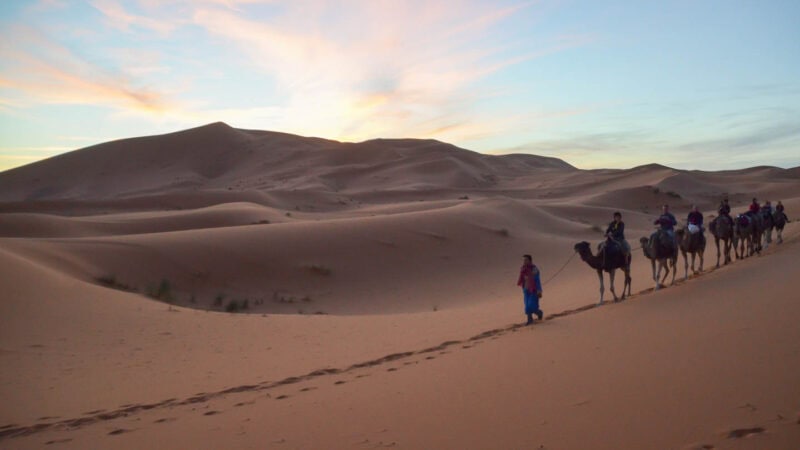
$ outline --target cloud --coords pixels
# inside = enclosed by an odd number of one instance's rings
[[[504,118],[479,106],[489,98],[519,94],[514,88],[488,89],[480,85],[488,77],[518,64],[590,42],[586,36],[536,35],[530,27],[546,9],[538,2],[506,2],[502,5],[475,0],[412,1],[302,0],[290,1],[224,0],[92,0],[90,4],[108,27],[91,25],[87,29],[100,30],[104,46],[97,47],[97,35],[57,41],[32,27],[17,26],[6,33],[15,39],[0,50],[3,89],[24,93],[28,102],[94,105],[114,109],[111,118],[146,117],[155,124],[196,125],[198,121],[224,120],[236,126],[261,128],[354,141],[387,136],[434,138],[455,142],[482,140],[509,130],[509,123],[520,123],[528,114]],[[244,86],[229,87],[244,72],[249,82],[261,76],[263,97],[254,96],[245,103],[226,99],[224,89],[249,89]],[[209,91],[207,81],[212,78],[221,92]],[[505,27],[513,22],[516,30],[506,36]],[[518,19],[524,11],[527,23],[521,24]]]
[[[116,108],[139,110],[151,113],[160,113],[170,108],[169,102],[158,91],[136,86],[132,80],[82,59],[64,46],[52,40],[42,33],[30,27],[15,26],[7,33],[14,36],[15,47],[5,46],[0,47],[0,56],[4,61],[4,69],[0,79],[0,85],[5,89],[24,93],[41,103],[52,103],[100,105]]]
[[[132,28],[137,27],[147,30],[153,31],[162,35],[167,35],[177,27],[176,23],[172,21],[160,20],[150,17],[134,14],[126,10],[124,6],[119,2],[114,0],[94,0],[90,2],[92,6],[105,16],[109,24],[123,31],[130,31]]]
[[[768,160],[785,167],[800,166],[800,159],[795,151],[800,143],[800,123],[794,121],[776,124],[753,126],[734,136],[715,139],[701,139],[682,142],[673,137],[665,137],[643,129],[602,133],[584,134],[561,139],[533,140],[524,145],[508,149],[504,153],[519,152],[558,157],[582,169],[591,169],[609,167],[630,167],[651,163],[657,163],[676,168],[715,170],[731,169],[761,165]]]
[[[548,43],[524,42],[515,49],[494,44],[493,34],[501,31],[502,22],[522,9],[532,7],[530,2],[500,7],[485,2],[465,1],[423,2],[328,2],[301,0],[293,3],[275,3],[270,20],[248,18],[246,13],[210,7],[206,4],[194,10],[193,20],[211,35],[228,41],[286,95],[285,112],[311,129],[328,131],[334,138],[363,139],[387,133],[429,137],[456,136],[455,130],[469,132],[469,125],[483,119],[474,108],[482,94],[474,86],[485,77],[519,63],[586,43],[586,38],[565,37]]]
[[[800,122],[784,122],[786,123],[770,124],[765,126],[753,127],[734,136],[724,138],[704,140],[687,143],[679,147],[680,150],[692,152],[697,151],[729,150],[737,152],[748,152],[777,144],[789,142],[800,142]]]

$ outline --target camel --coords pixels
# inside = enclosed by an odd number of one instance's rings
[[[658,290],[669,274],[671,264],[672,270],[672,279],[671,284],[674,284],[677,258],[678,250],[675,246],[670,237],[666,232],[659,230],[649,238],[645,237],[640,238],[641,247],[646,258],[650,259],[655,286],[655,290]],[[660,275],[662,268],[665,269],[664,277],[659,281]],[[656,262],[658,262],[658,267],[656,270]]]
[[[723,246],[724,264],[726,265],[731,262],[730,250],[733,238],[733,232],[732,219],[728,215],[724,216],[719,216],[712,221],[709,227],[712,234],[713,234],[717,251],[717,260],[716,267],[720,268],[720,241],[723,240]]]
[[[676,231],[679,247],[684,259],[685,265],[685,273],[684,280],[688,280],[688,267],[689,265],[687,253],[691,253],[691,267],[694,275],[703,271],[704,256],[704,252],[706,244],[706,240],[702,231],[695,233],[691,233],[686,228],[682,228]],[[695,257],[699,255],[699,270],[695,270]]]
[[[782,212],[776,211],[773,215],[774,225],[776,232],[776,242],[780,245],[783,241],[782,236],[782,232],[788,220],[787,216]]]
[[[735,253],[737,259],[742,259],[753,254],[753,244],[752,240],[753,236],[753,232],[755,225],[749,216],[739,214],[734,221],[733,246]]]
[[[600,298],[599,305],[604,302],[604,290],[603,270],[609,274],[610,290],[614,298],[614,302],[619,301],[614,288],[615,273],[616,269],[621,269],[625,275],[625,279],[621,299],[625,298],[627,289],[627,295],[631,294],[631,285],[630,268],[631,254],[624,255],[619,245],[606,244],[603,249],[598,251],[598,255],[593,255],[589,243],[585,241],[575,244],[574,248],[580,255],[582,260],[591,267],[596,270],[600,284]]]

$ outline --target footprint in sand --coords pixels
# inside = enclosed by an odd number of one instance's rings
[[[122,428],[118,428],[120,429],[116,429],[108,433],[110,435],[118,435],[134,431],[132,430],[124,429]]]
[[[203,414],[206,416],[208,416],[220,414],[222,412],[213,410],[212,411],[208,411]]]
[[[752,428],[745,428],[735,429],[730,431],[727,436],[730,439],[734,439],[743,438],[751,435],[758,434],[762,433],[766,431],[763,427],[754,427]]]

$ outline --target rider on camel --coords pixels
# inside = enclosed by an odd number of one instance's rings
[[[720,204],[718,208],[718,211],[719,215],[723,215],[730,216],[731,209],[727,197],[725,197]]]
[[[727,220],[728,224],[732,226],[733,224],[733,220],[730,215],[731,209],[727,196],[721,202],[718,208],[719,217],[723,217],[723,220]],[[714,229],[712,223],[712,230]]]
[[[759,212],[760,210],[760,206],[758,202],[757,203],[757,198],[753,197],[752,202],[749,206],[749,208],[747,214],[751,216],[753,216]]]
[[[606,230],[606,235],[608,240],[612,240],[618,243],[622,249],[622,250],[625,255],[629,255],[631,251],[630,246],[624,236],[625,225],[621,218],[621,213],[618,211],[613,213],[613,221],[610,222]]]
[[[781,202],[780,200],[779,200],[776,205],[775,209],[776,213],[783,214],[784,217],[786,221],[788,221],[788,217],[784,212],[784,206]]]
[[[687,222],[690,226],[689,229],[692,234],[703,231],[703,215],[699,211],[697,206],[693,204],[692,208],[687,217]],[[694,231],[691,230],[694,228]]]
[[[655,225],[659,225],[661,231],[666,232],[668,236],[672,239],[676,249],[677,247],[677,242],[674,230],[674,226],[677,226],[677,221],[674,216],[674,215],[669,212],[669,205],[664,204],[662,208],[662,214],[654,222]]]
[[[771,215],[773,211],[772,208],[771,203],[768,199],[766,202],[765,200],[765,205],[761,208],[762,216]]]

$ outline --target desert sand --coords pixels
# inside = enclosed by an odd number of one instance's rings
[[[218,123],[175,133],[99,144],[0,174],[0,448],[289,448],[543,448],[547,449],[690,448],[794,449],[800,447],[800,284],[800,229],[794,221],[762,253],[717,268],[713,238],[707,244],[703,272],[685,274],[681,257],[676,282],[655,292],[649,264],[638,247],[638,237],[649,235],[661,205],[667,202],[682,223],[693,203],[711,220],[721,197],[729,196],[735,212],[743,212],[751,198],[784,202],[790,220],[800,211],[800,169],[765,167],[716,172],[678,170],[653,164],[625,170],[579,170],[560,160],[530,155],[486,156],[433,140],[385,139],[354,144],[231,127]],[[633,251],[633,297],[599,306],[598,277],[572,250],[577,241],[597,242],[615,210],[622,212]],[[527,328],[516,278],[523,253],[530,253],[543,272],[545,320]]]

